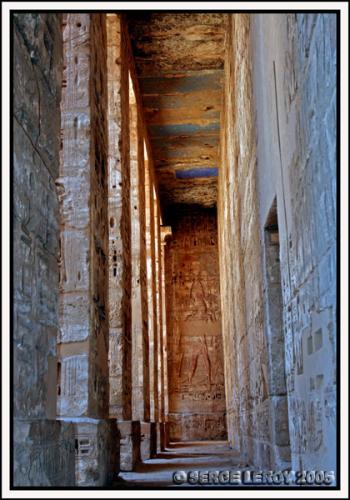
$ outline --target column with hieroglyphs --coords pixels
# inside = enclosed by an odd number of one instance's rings
[[[69,14],[64,18],[63,37],[63,55],[64,59],[61,116],[62,145],[60,163],[60,176],[57,182],[60,205],[60,327],[58,342],[58,387],[57,412],[61,420],[72,422],[75,428],[76,456],[76,484],[80,486],[97,486],[106,484],[113,474],[117,465],[118,444],[115,420],[109,419],[108,410],[108,300],[108,250],[107,161],[108,155],[107,106],[106,51],[106,23],[104,14]]]

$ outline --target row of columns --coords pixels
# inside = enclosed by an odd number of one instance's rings
[[[68,14],[64,23],[64,65],[62,111],[62,146],[60,176],[59,180],[61,233],[61,332],[58,341],[58,388],[57,417],[76,424],[76,481],[78,485],[105,484],[107,476],[122,470],[132,470],[138,461],[148,458],[167,445],[166,341],[164,273],[164,246],[169,230],[163,226],[155,178],[126,25],[122,14]],[[90,471],[98,468],[99,479],[94,482]]]
[[[124,287],[117,285],[118,293],[124,296],[117,299],[123,312],[122,335],[125,340],[120,347],[119,358],[131,360],[131,368],[120,366],[119,371],[129,382],[120,402],[123,418],[117,422],[121,435],[121,470],[132,470],[137,460],[148,458],[166,445],[165,415],[158,410],[166,405],[167,395],[160,381],[164,378],[163,372],[166,363],[162,349],[162,336],[165,331],[165,317],[161,316],[164,298],[161,292],[164,269],[161,264],[162,258],[162,221],[156,183],[140,98],[126,25],[121,15],[111,14],[107,16],[108,74],[108,112],[115,113],[117,109],[120,116],[128,121],[125,128],[118,115],[109,121],[109,177],[113,178],[115,167],[114,158],[122,158],[121,165],[126,181],[121,183],[119,193],[114,193],[112,183],[109,193],[109,217],[113,217],[116,205],[125,202],[125,222],[113,227],[114,236],[110,240],[110,251],[113,251],[113,241],[116,237],[123,243],[116,266],[124,264]],[[110,402],[110,417],[119,417],[113,411],[115,401]],[[115,299],[110,292],[110,308],[115,307]],[[115,286],[111,275],[110,291]],[[112,345],[111,352],[116,350]]]

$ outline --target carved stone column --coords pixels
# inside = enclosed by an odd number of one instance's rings
[[[144,438],[145,434],[141,427],[141,436],[143,447],[141,444],[141,457],[151,456],[156,454],[157,449],[156,440],[156,409],[157,405],[156,398],[158,397],[157,382],[158,378],[157,369],[157,328],[156,305],[155,270],[155,239],[154,196],[155,191],[154,182],[154,174],[152,160],[148,156],[146,143],[144,146],[145,196],[146,247],[147,269],[147,292],[148,314],[148,333],[149,351],[148,355],[149,363],[149,379],[150,421],[149,436],[148,441]]]
[[[145,242],[145,206],[144,183],[143,144],[138,132],[138,119],[136,102],[130,102],[130,163],[131,185],[131,211],[132,215],[131,222],[132,290],[132,356],[133,360],[132,367],[132,412],[133,420],[145,421],[149,420],[149,400],[148,359],[145,363],[148,356],[147,301],[146,247]]]
[[[129,72],[130,56],[127,31],[121,15],[115,14],[107,14],[108,102],[109,153],[108,162],[109,183],[108,187],[109,249],[109,373],[110,377],[109,398],[109,416],[117,418],[120,437],[120,470],[131,471],[140,459],[140,448],[141,430],[139,421],[133,421],[132,400],[135,395],[132,385],[134,352],[137,328],[135,322],[138,317],[136,313],[137,308],[141,311],[141,293],[135,293],[135,283],[140,267],[139,261],[140,241],[137,246],[135,238],[140,232],[139,218],[134,215],[134,206],[138,207],[138,189],[138,184],[131,184],[130,173],[138,177],[137,111],[134,97],[130,98],[131,93]]]
[[[60,330],[58,342],[58,391],[57,412],[61,419],[73,423],[75,428],[76,460],[76,484],[80,486],[104,486],[114,473],[117,465],[116,451],[118,447],[116,424],[113,419],[108,419],[108,384],[108,306],[107,302],[108,264],[108,239],[107,174],[108,141],[107,120],[106,22],[104,14],[68,14],[65,19],[63,34],[64,60],[62,102],[62,146],[60,168],[60,177],[57,181],[60,203],[61,239],[60,286]]]
[[[122,47],[122,36],[120,15],[114,14],[107,14],[107,63],[108,85],[108,208],[109,230],[109,291],[108,295],[109,309],[109,415],[120,420],[131,420],[131,316],[130,312],[131,304],[131,262],[130,237],[131,231],[130,198],[129,134],[128,72],[125,62],[125,51]]]
[[[131,267],[132,291],[131,300],[132,322],[132,415],[133,421],[139,421],[141,433],[140,438],[140,458],[144,460],[150,457],[150,402],[149,379],[149,348],[148,325],[147,259],[146,236],[146,213],[145,188],[144,139],[139,109],[140,108],[134,88],[133,78],[130,76],[129,85],[130,139],[130,193],[131,215]]]

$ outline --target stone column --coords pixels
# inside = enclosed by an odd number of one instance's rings
[[[170,226],[162,226],[161,229],[161,295],[162,321],[162,350],[161,354],[162,360],[162,384],[163,388],[162,395],[162,413],[161,417],[162,429],[162,449],[165,449],[169,442],[168,421],[169,406],[168,391],[168,373],[167,366],[168,368],[167,355],[167,336],[166,303],[165,272],[165,248],[167,241],[165,240],[173,234]]]
[[[158,280],[158,243],[157,245],[159,231],[158,210],[158,202],[154,182],[150,189],[151,226],[152,248],[152,260],[153,264],[152,269],[152,282],[153,304],[153,326],[154,330],[153,341],[153,362],[152,369],[154,376],[153,384],[154,404],[155,441],[155,453],[157,452],[159,437],[159,385],[159,371],[158,367],[159,363],[158,355],[159,349],[159,340],[158,336],[159,328],[159,310],[158,305],[159,301]]]
[[[157,375],[156,385],[155,406],[156,437],[157,445],[157,451],[161,451],[161,440],[162,396],[163,387],[162,384],[162,360],[161,356],[162,348],[162,318],[161,295],[161,238],[160,234],[161,218],[160,209],[155,190],[153,194],[154,212],[154,226],[155,266],[154,284],[155,290],[155,304],[156,326],[155,337],[156,341],[155,350],[155,372]]]
[[[125,103],[122,98],[123,86],[123,70],[121,50],[121,35],[120,16],[115,14],[107,14],[107,64],[108,86],[108,205],[109,231],[109,294],[108,298],[109,306],[109,415],[121,420],[131,418],[131,401],[130,378],[124,373],[128,347],[126,339],[130,337],[130,327],[131,321],[127,321],[124,310],[130,290],[125,274],[130,262],[130,228],[130,181],[128,156],[125,160],[123,153],[129,148],[123,148],[124,142],[129,142],[128,105],[128,98]]]
[[[140,459],[140,449],[141,429],[139,420],[133,420],[132,402],[134,395],[132,384],[134,352],[132,326],[135,322],[135,313],[137,304],[141,309],[141,295],[132,294],[132,279],[137,281],[135,263],[139,263],[139,253],[140,241],[136,248],[135,235],[139,234],[139,218],[135,219],[133,206],[134,196],[138,197],[138,186],[131,185],[130,174],[138,175],[137,109],[129,75],[130,57],[127,31],[121,15],[107,14],[108,93],[109,156],[108,160],[109,180],[108,194],[109,218],[109,370],[110,377],[109,415],[118,419],[118,428],[120,435],[120,470],[131,471]],[[132,235],[132,220],[134,233]]]
[[[145,199],[144,146],[143,133],[132,77],[129,81],[130,117],[130,167],[131,189],[131,229],[132,287],[132,387],[132,416],[134,421],[139,421],[141,430],[141,459],[150,458],[150,417],[149,380],[149,368],[148,317],[147,270]]]
[[[156,258],[158,269],[157,277],[158,319],[158,365],[159,379],[158,383],[159,393],[159,444],[160,450],[164,450],[166,445],[165,432],[165,373],[164,344],[164,320],[165,316],[164,301],[164,258],[162,234],[161,225],[162,227],[162,221],[159,206],[157,206],[157,236],[156,240],[157,250],[157,260]]]
[[[146,241],[147,263],[147,282],[148,304],[148,325],[149,347],[149,373],[150,395],[150,421],[151,425],[150,440],[150,455],[156,455],[156,448],[156,399],[158,396],[156,362],[157,340],[156,336],[157,332],[156,304],[155,287],[155,236],[154,213],[154,205],[153,201],[154,191],[154,186],[153,171],[151,168],[151,161],[148,156],[146,143],[144,146],[145,166],[145,195],[146,217]]]
[[[60,419],[71,422],[75,425],[76,461],[76,484],[80,486],[101,486],[106,484],[115,471],[118,442],[116,438],[116,422],[108,417],[109,395],[108,366],[108,244],[107,167],[108,151],[107,108],[106,27],[105,14],[67,14],[63,31],[64,61],[62,102],[62,143],[60,177],[57,182],[60,202],[61,236],[60,283],[60,330],[58,342],[58,394],[57,411]]]

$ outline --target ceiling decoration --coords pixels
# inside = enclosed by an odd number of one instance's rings
[[[217,197],[217,178],[219,166],[220,113],[222,100],[223,86],[225,15],[221,14],[173,13],[143,13],[128,14],[129,29],[138,77],[160,190],[162,206],[178,203],[198,204],[205,206],[215,206]]]

